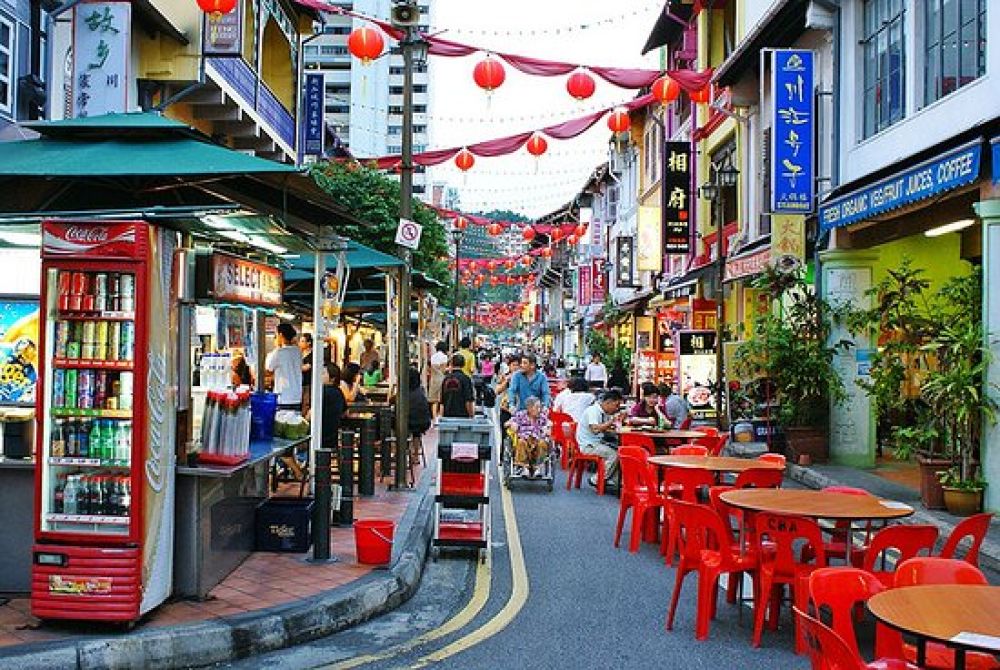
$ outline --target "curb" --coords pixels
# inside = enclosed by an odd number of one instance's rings
[[[812,489],[820,489],[829,486],[843,485],[842,483],[811,468],[788,463],[786,467],[786,474],[793,480],[802,485]],[[915,507],[912,515],[898,521],[909,524],[927,524],[937,526],[940,532],[939,543],[955,529],[955,524],[934,515],[919,507]],[[979,560],[981,567],[996,572],[1000,572],[1000,543],[987,537],[980,548]]]
[[[393,547],[393,562],[390,568],[373,572],[352,583],[287,604],[209,621],[156,628],[122,636],[46,642],[15,646],[0,652],[0,666],[31,670],[71,669],[75,670],[120,669],[161,669],[202,667],[249,657],[324,637],[396,608],[410,598],[418,586],[428,552],[433,526],[432,470],[425,470],[417,489],[418,496],[408,506],[399,524],[406,539]]]

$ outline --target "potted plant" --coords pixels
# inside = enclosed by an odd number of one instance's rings
[[[943,286],[936,296],[934,313],[938,318],[938,328],[932,339],[921,348],[935,357],[938,364],[928,371],[921,387],[921,393],[939,423],[946,446],[954,456],[955,466],[941,472],[939,479],[944,489],[945,505],[949,512],[956,514],[980,509],[985,483],[979,475],[979,455],[983,422],[996,423],[998,406],[986,387],[986,375],[991,358],[990,350],[986,347],[981,315],[981,274],[975,270],[969,275],[952,279]]]
[[[737,347],[734,357],[736,372],[746,378],[764,377],[770,381],[778,403],[778,419],[783,429],[787,448],[795,461],[804,456],[813,461],[825,460],[829,454],[826,427],[830,402],[841,402],[845,396],[843,384],[833,365],[834,355],[843,348],[851,346],[850,342],[828,343],[835,310],[811,290],[800,272],[786,273],[770,268],[754,284],[769,295],[773,309],[756,317],[752,335]]]

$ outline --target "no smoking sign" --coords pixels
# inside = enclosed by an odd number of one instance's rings
[[[422,232],[422,226],[413,221],[401,218],[398,225],[395,240],[396,244],[414,250],[418,248]]]

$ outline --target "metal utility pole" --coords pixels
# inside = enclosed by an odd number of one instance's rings
[[[460,254],[463,231],[459,228],[455,228],[452,232],[455,243],[455,265],[454,288],[453,313],[452,342],[452,349],[457,350],[460,331],[458,315],[458,310],[460,271]]]
[[[408,393],[411,273],[412,253],[407,247],[399,246],[399,253],[403,263],[399,270],[399,289],[397,293],[397,367],[396,422],[395,489],[401,489],[407,486],[406,478],[409,441],[409,412]],[[403,91],[400,219],[412,219],[413,173],[413,88],[414,50],[424,44],[415,29],[419,19],[419,10],[415,4],[408,2],[394,8],[394,20],[397,16],[404,16],[405,37],[400,43],[402,51],[404,80]],[[410,14],[397,14],[397,10],[407,10]],[[417,21],[412,20],[412,12],[416,13]]]

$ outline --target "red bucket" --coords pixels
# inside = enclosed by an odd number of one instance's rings
[[[394,530],[395,525],[393,521],[381,519],[368,519],[366,520],[357,520],[354,525],[357,558],[359,563],[373,565],[384,565],[389,563],[391,558]]]

